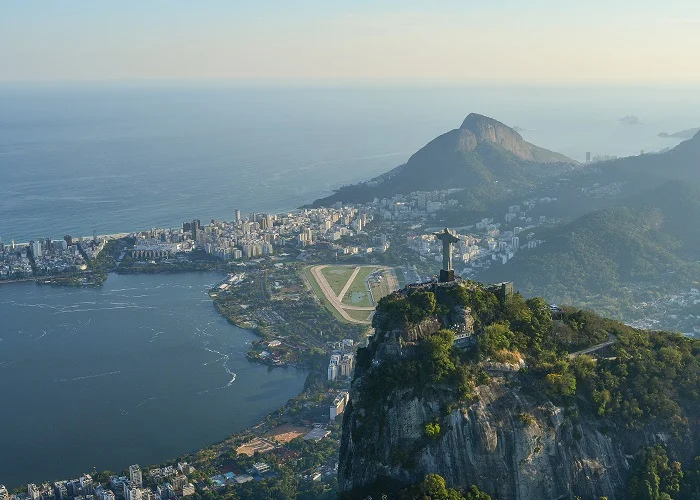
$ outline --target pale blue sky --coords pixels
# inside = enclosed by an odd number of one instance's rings
[[[116,1],[90,0],[0,0],[0,81],[115,80],[171,79],[176,80],[314,81],[519,82],[621,82],[700,83],[700,3],[696,0],[644,1],[584,0],[509,0],[355,1],[261,0],[128,0]]]

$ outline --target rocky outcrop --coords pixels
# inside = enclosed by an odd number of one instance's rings
[[[470,113],[460,127],[457,149],[463,152],[473,152],[480,143],[488,142],[512,153],[522,160],[544,163],[576,163],[564,155],[541,148],[525,141],[516,130],[494,119],[475,113]]]
[[[633,456],[641,446],[670,441],[666,435],[651,427],[644,430],[630,430],[589,414],[584,417],[576,404],[566,408],[557,406],[533,386],[533,379],[520,371],[524,363],[481,363],[491,380],[477,387],[475,397],[465,404],[457,402],[453,388],[444,385],[423,387],[419,391],[409,384],[387,387],[380,375],[385,364],[391,368],[389,380],[402,381],[394,366],[415,362],[418,343],[443,328],[471,331],[474,321],[468,308],[455,307],[440,318],[430,317],[412,325],[397,325],[379,310],[374,320],[376,334],[358,356],[358,366],[352,383],[351,398],[344,414],[338,473],[339,488],[344,498],[365,498],[368,492],[391,485],[399,487],[419,482],[429,473],[441,474],[450,487],[465,488],[475,485],[500,500],[521,500],[595,498],[623,499]],[[457,282],[448,284],[413,285],[412,289],[434,290],[438,296],[453,287],[471,285]],[[675,447],[689,446],[688,450],[674,449],[676,456],[690,456],[693,438]],[[437,437],[426,432],[426,424],[438,423],[441,428]]]
[[[427,473],[439,473],[450,486],[466,488],[473,484],[501,500],[549,499],[562,498],[620,498],[630,466],[630,456],[640,444],[639,435],[627,436],[624,441],[619,434],[607,432],[589,423],[574,424],[564,409],[549,403],[536,402],[522,392],[517,384],[517,375],[493,377],[491,383],[478,389],[479,400],[469,406],[452,410],[446,417],[441,417],[443,403],[427,399],[407,398],[406,392],[398,392],[381,406],[379,413],[375,414],[357,406],[358,400],[355,393],[345,416],[339,471],[339,484],[342,492],[360,491],[378,481],[385,482],[389,479],[405,484],[418,483]],[[442,432],[438,440],[427,440],[424,435],[425,424],[441,418]]]

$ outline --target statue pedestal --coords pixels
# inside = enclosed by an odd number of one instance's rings
[[[454,281],[454,270],[447,270],[441,269],[440,272],[439,278],[439,282],[444,283]]]

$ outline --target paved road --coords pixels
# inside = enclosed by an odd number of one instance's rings
[[[569,358],[574,358],[578,356],[591,353],[597,351],[613,344],[617,341],[617,337],[612,334],[608,334],[608,340],[604,342],[588,348],[569,354]]]

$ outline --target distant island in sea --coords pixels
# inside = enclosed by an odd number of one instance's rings
[[[640,119],[636,116],[632,115],[626,115],[618,120],[620,124],[627,125],[638,125],[642,123]]]
[[[658,133],[658,137],[667,138],[690,139],[694,137],[700,131],[700,127],[698,128],[692,128],[670,134],[665,132]]]

